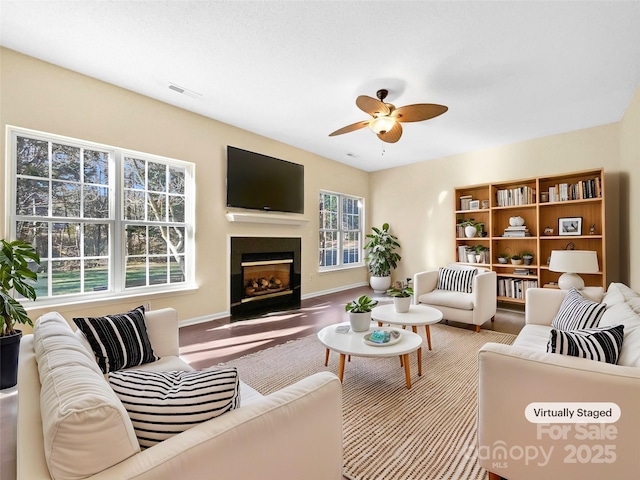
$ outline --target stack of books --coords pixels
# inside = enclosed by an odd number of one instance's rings
[[[533,273],[533,271],[527,268],[515,268],[513,271],[514,274],[519,275],[532,275]]]
[[[472,201],[473,197],[470,195],[462,195],[464,196],[460,196],[460,209],[463,210],[469,210],[470,208],[470,202]]]
[[[505,228],[504,232],[503,237],[522,237],[531,236],[528,228],[524,225],[520,226],[510,226]]]

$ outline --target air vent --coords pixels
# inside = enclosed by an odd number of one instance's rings
[[[188,96],[192,98],[199,98],[203,95],[199,93],[185,88],[170,82],[168,88],[178,93]]]

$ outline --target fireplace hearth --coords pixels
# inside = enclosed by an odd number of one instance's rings
[[[230,302],[231,320],[236,321],[270,312],[300,307],[300,283],[301,277],[300,270],[301,238],[261,237],[231,237],[230,278]]]

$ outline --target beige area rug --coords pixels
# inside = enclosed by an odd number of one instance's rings
[[[487,342],[511,344],[516,336],[487,330],[479,332],[438,324],[431,326],[432,352],[423,346],[423,376],[417,376],[417,354],[411,354],[412,389],[406,389],[405,377],[398,358],[377,359],[354,357],[346,364],[343,386],[344,475],[351,480],[396,479],[485,479],[486,473],[476,462],[477,352]],[[326,370],[337,372],[339,355],[332,351],[328,367],[324,366],[324,347],[314,335],[234,360],[227,363],[238,367],[241,379],[263,394],[269,394],[318,371]]]

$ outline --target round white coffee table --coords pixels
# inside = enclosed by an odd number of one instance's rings
[[[372,319],[379,322],[379,325],[386,323],[396,325],[411,326],[414,333],[417,333],[417,326],[425,326],[426,336],[429,350],[432,349],[431,344],[430,325],[440,322],[443,317],[442,313],[437,309],[423,305],[411,305],[409,312],[403,313],[396,312],[393,304],[389,304],[376,307],[372,309]]]
[[[336,328],[340,326],[349,326],[349,321],[339,324],[329,325],[318,332],[318,340],[326,347],[325,366],[328,364],[329,350],[337,351],[340,355],[338,374],[339,380],[343,380],[346,356],[373,357],[386,357],[401,356],[401,366],[404,366],[407,388],[411,389],[411,382],[409,354],[414,351],[418,350],[418,375],[422,375],[421,347],[423,338],[414,333],[398,328],[391,329],[400,332],[401,340],[389,345],[373,346],[365,343],[362,337],[376,329],[374,325],[367,332],[354,332],[350,330],[346,333],[337,332]]]

